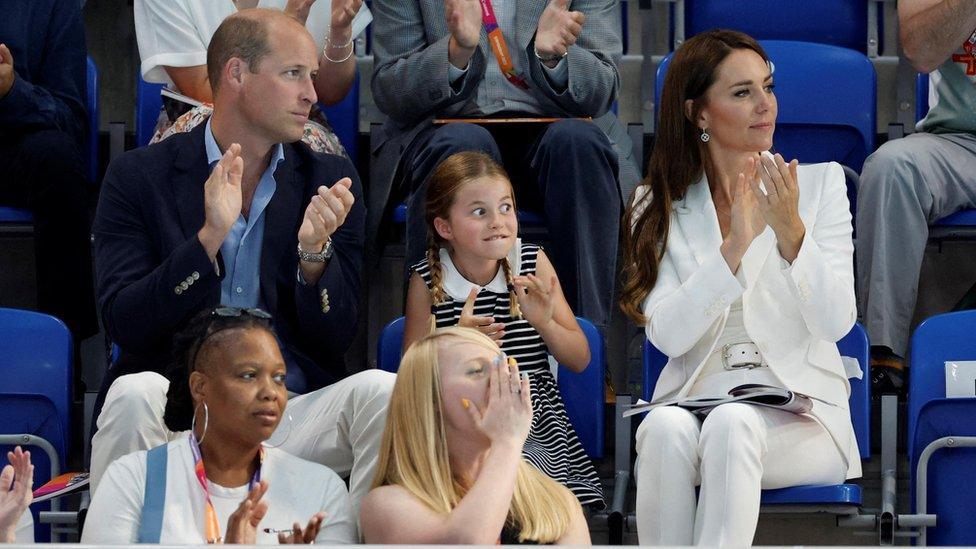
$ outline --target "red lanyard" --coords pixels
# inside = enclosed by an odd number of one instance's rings
[[[212,503],[201,452],[195,435],[191,432],[189,436],[190,446],[193,455],[195,475],[204,492],[206,501],[205,514],[205,536],[207,544],[223,543],[220,531],[220,526],[215,509]],[[263,447],[259,453],[259,463],[252,478],[249,483],[248,488],[249,493],[260,482],[261,466],[263,462],[264,452]]]
[[[495,56],[500,69],[507,80],[514,85],[524,90],[528,90],[529,86],[519,70],[515,66],[503,34],[498,24],[492,7],[491,0],[480,0],[483,17],[483,21],[488,37],[488,41]]]

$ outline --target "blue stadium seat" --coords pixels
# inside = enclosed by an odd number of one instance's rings
[[[339,103],[330,107],[323,107],[323,111],[333,130],[346,150],[349,157],[354,164],[357,159],[359,124],[359,102],[360,76],[357,72],[353,86],[343,100]]]
[[[165,86],[161,84],[151,84],[144,81],[140,72],[137,76],[136,114],[135,119],[136,147],[147,146],[154,133],[162,106],[161,91]]]
[[[859,484],[840,484],[829,486],[801,486],[763,491],[761,501],[764,511],[777,511],[776,506],[788,506],[794,511],[797,507],[808,508],[812,512],[829,512],[837,514],[855,514],[862,503],[862,490]],[[850,378],[851,392],[849,403],[853,425],[861,458],[870,459],[870,382],[863,378]],[[869,344],[866,332],[861,324],[855,324],[852,329],[837,345],[842,356],[849,357],[857,360],[861,369],[866,371],[869,361]],[[644,380],[643,399],[650,402],[657,381],[667,361],[667,357],[652,345],[645,339],[643,353]]]
[[[760,42],[774,65],[774,79],[779,108],[773,150],[788,159],[797,158],[803,163],[835,161],[859,172],[867,155],[874,151],[876,124],[876,73],[870,61],[863,54],[848,49],[822,44],[770,40]],[[655,89],[655,110],[659,104],[665,76],[673,54],[669,54],[658,67]]]
[[[591,358],[589,366],[581,373],[576,373],[560,364],[557,379],[562,398],[571,422],[576,430],[582,445],[591,459],[601,459],[604,453],[604,392],[605,348],[602,336],[591,322],[583,318],[577,317],[577,321],[586,336],[590,348]],[[404,326],[404,317],[398,317],[383,328],[378,341],[377,356],[377,367],[382,370],[395,373],[398,369],[400,361]]]
[[[915,112],[916,116],[916,122],[920,121],[927,113],[929,109],[929,74],[918,74],[916,78],[916,108]]]
[[[89,129],[87,163],[87,173],[90,182],[95,183],[98,179],[98,146],[100,117],[99,110],[99,75],[98,70],[90,55],[87,59],[86,87],[87,91],[87,108],[89,119]]]
[[[911,489],[912,511],[919,513],[916,498],[919,486],[918,469],[920,458],[927,446],[944,437],[976,437],[976,398],[946,398],[945,361],[976,361],[976,311],[969,310],[938,315],[925,320],[917,327],[911,339],[909,389],[907,415],[908,422],[907,439],[912,478]],[[930,545],[976,545],[976,514],[972,513],[971,506],[976,493],[972,486],[972,479],[976,477],[976,448],[964,446],[960,440],[954,447],[944,447],[932,454],[926,468],[927,476],[925,513],[937,514],[937,526],[926,528],[924,541]]]
[[[59,474],[71,450],[69,431],[71,427],[72,345],[71,335],[64,323],[53,317],[37,312],[0,308],[0,372],[0,409],[2,413],[0,424],[0,456],[15,445],[21,443],[25,434],[45,440],[51,453],[32,451],[32,461],[35,465],[35,488]],[[51,507],[48,503],[32,505],[38,541],[48,540],[48,528],[40,525],[38,513]],[[40,446],[43,451],[45,442],[41,442]]]
[[[751,0],[747,2],[732,0],[677,0],[683,4],[684,18],[684,37],[690,37],[703,31],[718,28],[726,28],[741,31],[761,40],[796,40],[830,44],[866,53],[868,42],[868,0],[820,0],[815,2],[780,0]],[[680,17],[674,17],[674,25],[680,24]]]

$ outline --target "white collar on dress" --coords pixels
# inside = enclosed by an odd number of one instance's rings
[[[440,261],[443,270],[442,283],[444,291],[456,301],[462,302],[466,301],[472,287],[479,288],[479,293],[483,288],[496,293],[505,293],[509,292],[503,269],[499,267],[493,279],[486,286],[480,286],[464,278],[457,269],[453,262],[447,249],[443,247],[439,250]],[[520,273],[521,239],[517,237],[515,243],[508,255],[508,259],[513,275]]]

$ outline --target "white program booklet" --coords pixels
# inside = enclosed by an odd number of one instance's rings
[[[945,383],[946,391],[945,396],[948,398],[971,397],[976,397],[976,361],[945,361]]]
[[[650,403],[640,400],[622,415],[625,417],[648,411],[659,406],[679,406],[703,417],[716,407],[722,404],[734,402],[741,402],[761,406],[775,408],[798,414],[808,413],[811,409],[815,400],[831,406],[835,405],[817,398],[783,388],[760,384],[744,384],[731,389],[727,396],[715,397],[688,397],[671,399]]]

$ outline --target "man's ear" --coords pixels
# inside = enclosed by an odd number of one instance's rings
[[[434,222],[434,227],[440,237],[444,239],[449,241],[453,239],[453,234],[450,222],[446,219],[439,217],[435,217]]]
[[[242,59],[234,57],[229,60],[225,66],[225,71],[224,75],[226,80],[233,86],[237,86],[238,87],[242,85],[247,71],[247,64]]]

